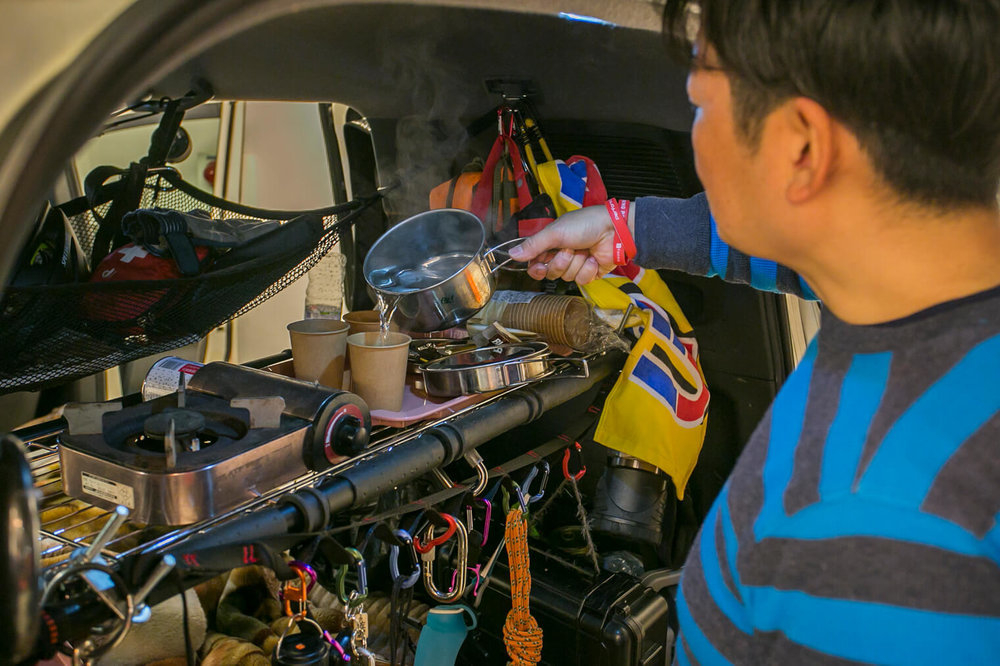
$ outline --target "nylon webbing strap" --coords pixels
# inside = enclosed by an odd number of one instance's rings
[[[452,488],[445,489],[407,504],[360,520],[331,530],[325,533],[332,535],[368,526],[377,522],[414,512],[421,511],[439,504],[468,491],[475,484],[475,478],[465,480]],[[488,477],[492,479],[507,476],[511,473],[538,462],[567,445],[565,440],[556,438],[505,463],[490,469]]]

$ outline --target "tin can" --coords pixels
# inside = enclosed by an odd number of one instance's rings
[[[182,380],[186,387],[191,378],[204,364],[172,356],[167,356],[155,362],[147,373],[142,385],[141,392],[143,401],[149,401],[176,392]]]

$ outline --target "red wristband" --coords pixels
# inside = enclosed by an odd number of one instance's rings
[[[628,228],[627,222],[630,202],[626,200],[609,199],[606,203],[606,207],[611,218],[615,233],[613,252],[613,261],[618,266],[623,266],[636,257],[637,249],[634,240]]]

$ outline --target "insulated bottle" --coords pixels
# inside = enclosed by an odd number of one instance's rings
[[[460,648],[469,630],[475,629],[477,623],[475,613],[466,605],[442,605],[429,610],[426,622],[420,634],[415,657],[414,666],[454,666]],[[467,623],[466,616],[471,620],[471,624]]]

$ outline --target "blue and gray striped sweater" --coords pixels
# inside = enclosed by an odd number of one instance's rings
[[[901,320],[874,326],[852,326],[824,311],[821,331],[753,434],[705,522],[685,565],[678,605],[681,630],[676,652],[678,664],[802,664],[817,663],[1000,664],[1000,288],[934,307]],[[640,199],[636,209],[637,263],[652,268],[672,268],[810,297],[811,292],[795,273],[772,262],[755,261],[726,246],[715,233],[703,196],[688,200]]]

